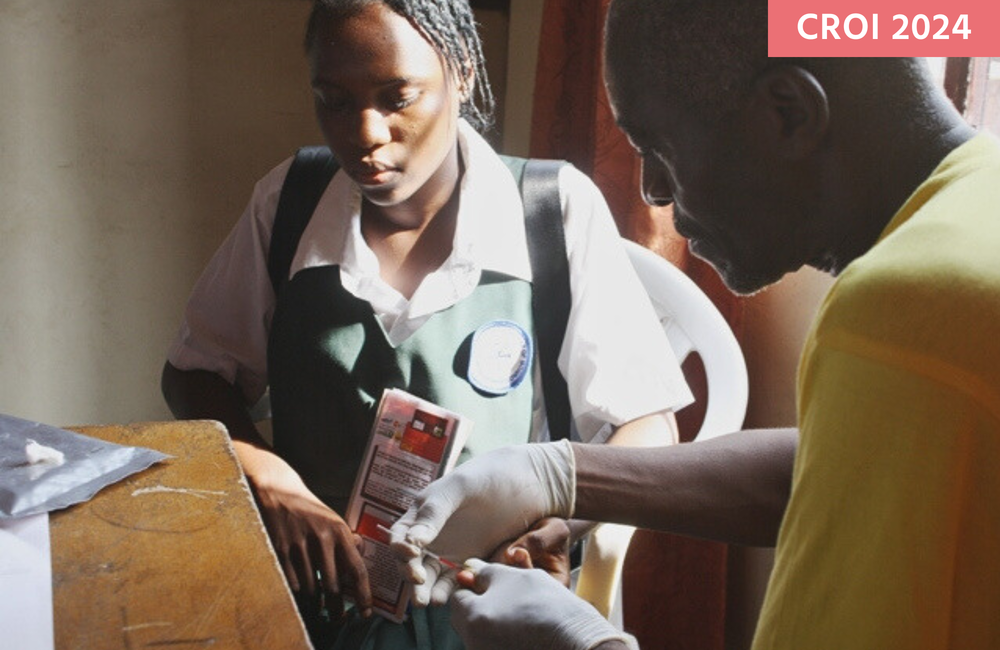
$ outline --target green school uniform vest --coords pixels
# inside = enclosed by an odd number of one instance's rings
[[[384,388],[400,388],[472,419],[475,426],[458,462],[498,447],[526,442],[530,436],[534,395],[534,354],[523,380],[502,395],[479,390],[469,378],[469,359],[477,353],[472,343],[475,332],[484,325],[501,321],[513,323],[534,339],[538,324],[543,338],[542,349],[559,350],[570,300],[565,269],[551,270],[566,262],[557,194],[552,183],[533,182],[535,199],[522,190],[527,206],[555,200],[555,207],[533,210],[556,217],[536,220],[531,263],[536,276],[549,279],[542,294],[528,282],[496,272],[484,271],[474,292],[456,304],[431,316],[417,331],[397,346],[391,345],[370,304],[347,291],[340,282],[340,267],[334,265],[304,269],[287,281],[287,270],[305,222],[293,230],[275,228],[275,237],[294,241],[273,243],[270,253],[281,260],[270,264],[277,298],[268,347],[268,369],[275,451],[299,473],[311,490],[337,513],[344,512],[365,451],[378,402]],[[330,647],[340,650],[382,649],[459,650],[464,646],[450,625],[448,607],[413,609],[408,621],[398,625],[376,615],[366,621],[350,611]],[[552,393],[565,402],[565,383],[550,391],[551,377],[557,377],[554,354],[542,355],[542,373],[550,419],[559,411],[555,430],[568,428],[568,407],[553,409]],[[312,205],[307,212],[299,206],[293,210],[308,219],[332,172],[327,168],[325,182],[312,182],[313,197],[289,192],[289,200]],[[559,238],[554,253],[539,260],[539,253],[552,238]],[[540,298],[555,308],[539,311]],[[538,234],[539,228],[555,229],[554,233]],[[534,323],[534,316],[555,322]]]
[[[526,442],[530,433],[534,390],[530,369],[522,382],[501,396],[479,391],[468,379],[469,356],[477,353],[471,344],[476,329],[495,321],[511,321],[531,333],[531,287],[526,281],[486,271],[473,293],[450,308],[432,315],[414,334],[394,348],[368,304],[341,287],[339,266],[309,268],[299,273],[285,286],[272,322],[269,359],[275,449],[303,478],[310,489],[335,511],[343,514],[364,455],[379,398],[386,387],[400,388],[473,419],[475,426],[459,461],[501,446]],[[338,648],[461,648],[461,643],[448,622],[446,607],[414,610],[408,623],[395,624],[376,616],[367,622],[351,615],[340,633]]]
[[[334,510],[343,514],[362,461],[379,400],[385,388],[400,388],[474,420],[474,428],[460,460],[506,445],[528,442],[531,425],[534,390],[530,368],[524,380],[504,394],[496,395],[477,389],[468,377],[473,334],[482,326],[499,321],[513,322],[526,332],[533,332],[530,283],[486,270],[472,293],[448,309],[433,314],[416,332],[394,348],[368,303],[352,295],[341,285],[338,265],[308,268],[296,274],[284,288],[273,317],[268,356],[275,451],[301,475],[310,489]]]

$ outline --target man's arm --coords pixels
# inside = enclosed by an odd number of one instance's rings
[[[520,533],[526,523],[551,515],[627,524],[732,543],[773,546],[787,503],[798,436],[794,429],[745,431],[701,442],[640,449],[561,442],[510,446],[476,457],[427,487],[392,528],[392,547],[405,566],[404,575],[418,586],[413,590],[417,602],[426,603],[436,577],[424,568],[423,549],[429,545],[437,552],[463,558],[487,555],[500,543]]]
[[[763,429],[744,431],[704,441],[664,447],[638,449],[577,444],[573,446],[576,463],[576,516],[597,521],[610,521],[733,543],[761,546],[774,546],[790,492],[792,469],[798,438],[796,429]]]
[[[647,447],[674,444],[678,442],[679,436],[676,419],[672,411],[667,410],[634,419],[618,427],[608,439],[606,444],[614,446]],[[599,522],[580,519],[572,519],[567,521],[570,530],[571,540],[575,542],[588,534],[597,526]]]

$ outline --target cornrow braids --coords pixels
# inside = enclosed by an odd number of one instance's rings
[[[478,131],[485,134],[492,126],[495,101],[488,79],[482,47],[474,16],[467,0],[314,0],[306,31],[305,50],[310,53],[321,20],[342,19],[356,14],[365,6],[379,2],[409,21],[419,30],[444,60],[447,70],[459,79],[463,93],[460,114]]]

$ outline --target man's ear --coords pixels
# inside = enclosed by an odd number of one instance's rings
[[[791,65],[780,65],[763,71],[755,80],[753,86],[753,103],[758,112],[756,126],[765,130],[767,136],[779,154],[790,159],[798,159],[814,151],[826,135],[829,125],[829,105],[824,88],[813,75],[799,66]]]

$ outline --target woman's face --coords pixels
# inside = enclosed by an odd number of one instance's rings
[[[449,195],[458,179],[457,126],[461,96],[456,80],[448,73],[439,54],[410,22],[377,1],[349,18],[339,20],[327,19],[320,26],[310,50],[312,83],[318,120],[326,140],[337,160],[370,202],[383,207],[411,204],[419,208],[421,202]]]

